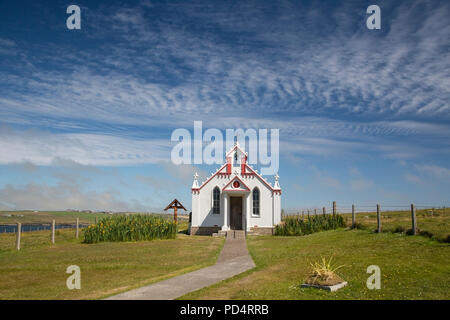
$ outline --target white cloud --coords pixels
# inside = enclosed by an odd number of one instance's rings
[[[311,166],[311,170],[314,172],[316,181],[322,186],[328,188],[336,189],[340,189],[343,187],[342,186],[338,179],[335,178],[331,176],[326,172],[321,170],[314,166]]]
[[[432,178],[441,180],[447,180],[447,182],[450,178],[450,169],[447,168],[434,165],[415,165],[416,169],[424,175]]]
[[[422,22],[417,26],[409,20],[418,13],[411,9],[418,6],[417,2],[409,5],[402,4],[402,10],[394,11],[386,37],[374,37],[365,28],[349,33],[359,15],[355,15],[356,9],[346,6],[336,9],[332,19],[339,19],[340,28],[321,37],[319,42],[315,37],[310,25],[299,25],[300,21],[308,21],[314,25],[321,22],[310,18],[328,18],[317,7],[301,13],[285,5],[280,5],[280,19],[274,19],[269,30],[265,29],[265,4],[239,5],[242,10],[239,17],[231,16],[228,4],[206,6],[200,13],[195,5],[178,5],[172,8],[179,20],[172,22],[157,21],[157,27],[148,24],[144,14],[146,9],[144,5],[106,8],[92,20],[98,22],[100,35],[104,36],[104,25],[114,26],[117,36],[122,40],[97,51],[88,51],[63,62],[64,72],[35,70],[31,77],[10,78],[19,90],[11,90],[3,99],[4,106],[17,106],[14,110],[8,110],[9,117],[33,119],[35,114],[76,119],[86,119],[126,124],[139,123],[156,124],[162,113],[175,121],[184,119],[186,115],[202,113],[208,119],[235,111],[242,115],[270,114],[273,110],[321,115],[343,113],[357,117],[387,115],[395,121],[402,121],[405,114],[430,119],[448,117],[450,92],[448,75],[449,57],[446,19],[437,19],[448,15],[449,5],[442,2],[438,8],[430,4],[424,4]],[[255,41],[238,46],[223,39],[220,32],[211,37],[177,25],[186,19],[202,19],[205,25],[217,25],[222,33],[239,32]],[[47,58],[58,62],[72,52],[66,48]]]
[[[168,175],[174,179],[184,184],[190,185],[193,180],[193,176],[195,173],[199,174],[199,179],[204,179],[209,175],[208,172],[193,165],[188,164],[184,164],[176,165],[169,161],[166,161],[158,163]]]
[[[350,188],[354,191],[365,191],[374,187],[375,185],[373,181],[364,179],[356,179],[350,181]]]
[[[169,159],[164,152],[170,148],[164,139],[137,139],[131,135],[143,127],[150,130],[162,130],[177,127],[191,127],[193,120],[202,120],[210,127],[257,127],[280,128],[284,149],[299,154],[328,155],[373,153],[385,158],[410,159],[425,154],[449,154],[450,127],[440,121],[447,119],[450,97],[448,71],[450,56],[447,49],[449,27],[444,17],[449,15],[449,3],[423,4],[421,22],[415,26],[418,2],[401,5],[402,10],[392,10],[392,18],[385,21],[387,31],[383,37],[375,37],[364,28],[353,30],[360,16],[354,6],[346,4],[335,9],[331,17],[318,6],[300,10],[292,3],[279,4],[279,13],[269,26],[265,23],[266,3],[237,4],[232,8],[227,4],[202,4],[202,11],[194,4],[171,6],[174,22],[158,19],[150,24],[146,14],[153,11],[146,3],[123,7],[109,6],[88,12],[93,25],[89,37],[100,39],[107,37],[104,25],[113,25],[115,42],[74,55],[71,48],[49,43],[51,54],[27,55],[27,62],[33,66],[29,74],[18,74],[0,70],[10,86],[0,97],[0,119],[8,124],[50,128],[83,133],[39,135],[39,138],[1,135],[0,146],[12,151],[0,156],[0,162],[5,163],[28,160],[38,164],[50,163],[54,157],[69,158],[84,164],[126,164],[155,162]],[[339,28],[318,37],[315,28],[324,18],[339,23]],[[51,71],[39,67],[33,59],[43,59],[62,67]],[[178,24],[185,21],[202,21],[203,29],[179,28]],[[27,49],[3,38],[0,43],[25,53]],[[221,34],[240,34],[238,46]],[[207,26],[212,26],[221,32],[213,33]],[[231,15],[229,10],[239,10],[239,15]],[[308,117],[292,116],[305,113]]]
[[[416,175],[408,173],[404,175],[404,176],[405,181],[418,185],[422,185],[424,183],[421,178]]]
[[[116,192],[106,192],[82,191],[79,186],[69,183],[60,182],[56,185],[52,186],[45,184],[27,184],[23,186],[17,186],[7,185],[0,189],[0,209],[5,210],[23,210],[27,209],[52,210],[79,209],[125,211],[129,210],[144,209],[141,205],[134,206],[120,200],[120,193]]]
[[[1,38],[0,39],[0,55],[7,55],[12,56],[17,54],[17,46],[15,42],[9,39]]]
[[[155,163],[159,161],[170,159],[170,146],[169,141],[163,140],[146,140],[125,138],[96,134],[54,134],[37,130],[20,131],[4,128],[0,130],[0,149],[7,151],[0,154],[0,163],[5,164],[21,162],[29,162],[40,165],[61,165],[61,160],[54,159],[67,159],[83,165],[121,165],[145,163]]]

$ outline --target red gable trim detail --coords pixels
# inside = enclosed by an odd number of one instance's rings
[[[272,191],[280,191],[281,193],[281,189],[276,189],[278,190],[273,189],[273,187],[269,184],[255,171],[248,165],[246,163],[246,167],[255,175],[260,178],[261,181]]]
[[[217,175],[220,176],[228,176],[228,178],[231,174],[230,172],[230,174],[225,172],[218,172]]]
[[[250,188],[237,176],[233,177],[222,189],[223,192],[233,181],[238,180],[239,180],[242,185],[248,190],[246,191],[250,191]],[[232,188],[231,190],[233,190]]]
[[[225,164],[215,172],[208,180],[203,183],[202,184],[197,190],[199,190],[203,188],[207,183],[219,173],[220,173],[220,171],[227,165]]]

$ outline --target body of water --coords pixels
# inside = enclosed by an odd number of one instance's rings
[[[51,230],[51,224],[22,224],[22,232],[27,232],[45,230]],[[0,233],[13,233],[17,232],[17,224],[15,225],[0,225]],[[59,229],[76,228],[76,224],[56,224],[55,229]],[[89,226],[86,224],[79,224],[79,228],[83,228]]]

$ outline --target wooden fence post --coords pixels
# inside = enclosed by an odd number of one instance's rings
[[[21,225],[20,221],[17,225],[16,240],[16,249],[19,250],[20,250],[21,238]]]
[[[352,228],[354,228],[356,223],[355,214],[355,206],[356,205],[352,204]]]
[[[333,215],[337,214],[336,213],[336,201],[333,201]]]
[[[326,213],[326,208],[324,207],[322,208],[323,214],[324,216]]]
[[[412,225],[412,229],[413,235],[416,235],[417,233],[416,215],[416,209],[414,205],[415,204],[411,204],[411,211]]]
[[[51,241],[53,245],[55,242],[55,224],[56,226],[55,220],[52,220],[52,226],[51,237]]]
[[[98,222],[98,219],[96,215],[95,217],[95,224],[99,223]]]
[[[382,228],[381,223],[380,206],[381,205],[377,204],[377,226],[378,224],[377,229],[377,233],[381,233]]]
[[[314,213],[316,216],[317,213],[317,209],[314,209]]]
[[[76,221],[76,237],[78,240],[79,234],[79,218],[77,218]]]

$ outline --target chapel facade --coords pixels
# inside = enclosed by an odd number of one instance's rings
[[[248,156],[237,142],[232,149],[226,153],[226,161],[221,167],[202,183],[198,183],[198,174],[194,174],[194,181],[192,187],[192,218],[190,228],[190,234],[199,235],[209,235],[219,231],[238,230],[259,234],[272,234],[274,226],[281,222],[281,189],[278,181],[279,177],[275,174],[275,182],[273,186],[247,163]]]

